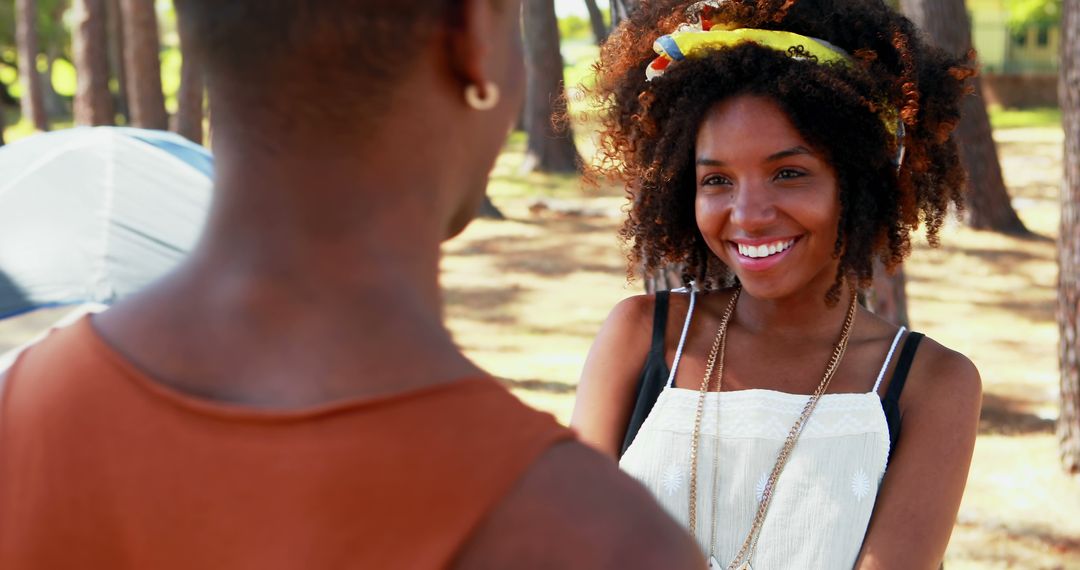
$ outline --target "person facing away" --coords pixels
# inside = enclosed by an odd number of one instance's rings
[[[185,0],[178,3],[180,22],[192,32],[191,53],[203,60],[211,102],[216,165],[215,196],[205,232],[193,254],[172,274],[105,312],[58,331],[23,355],[5,377],[0,405],[0,568],[22,570],[72,568],[697,568],[704,562],[683,530],[614,462],[573,439],[570,431],[523,405],[458,351],[443,323],[438,273],[440,243],[463,229],[481,202],[489,171],[518,110],[524,86],[518,0]]]
[[[623,234],[630,239],[634,262],[654,271],[680,262],[697,289],[629,298],[615,308],[598,336],[582,373],[572,424],[583,438],[647,486],[670,513],[690,529],[713,567],[769,569],[936,569],[944,554],[963,493],[977,430],[981,389],[978,371],[965,356],[885,321],[856,304],[856,291],[870,283],[875,257],[894,267],[910,252],[910,234],[924,221],[932,245],[950,205],[960,201],[964,178],[952,133],[971,72],[969,64],[924,44],[913,24],[878,0],[732,0],[720,2],[665,1],[650,3],[614,34],[602,50],[596,91],[607,105],[602,139],[612,174],[626,182],[634,197]]]

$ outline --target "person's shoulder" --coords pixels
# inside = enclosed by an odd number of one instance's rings
[[[603,352],[613,348],[622,354],[637,353],[644,355],[648,350],[656,305],[656,294],[639,294],[622,299],[613,307],[599,331],[594,349]]]
[[[622,299],[612,309],[607,319],[607,326],[613,326],[622,329],[637,329],[645,325],[651,325],[657,301],[655,294],[639,294]]]
[[[458,559],[456,567],[472,569],[501,568],[582,568],[623,568],[638,569],[661,568],[703,568],[704,564],[696,546],[686,533],[659,507],[642,486],[621,472],[613,461],[577,442],[565,442],[551,447],[532,467],[480,526]]]
[[[721,307],[727,303],[735,292],[735,288],[694,292],[686,287],[658,293],[639,294],[625,298],[615,305],[609,314],[604,327],[612,332],[636,332],[652,329],[656,315],[658,296],[665,295],[667,299],[667,315],[669,319],[682,320],[690,308],[691,299],[696,298],[698,303],[707,307],[714,305]]]
[[[52,375],[67,372],[80,372],[87,366],[98,361],[100,356],[98,348],[95,344],[87,316],[83,315],[76,320],[57,324],[38,337],[22,346],[0,355],[0,374],[8,375],[9,381],[16,376],[37,375],[47,372]]]
[[[901,404],[905,399],[919,408],[937,411],[952,411],[949,416],[958,421],[970,421],[972,413],[977,421],[978,411],[981,407],[982,393],[982,385],[980,373],[974,363],[966,356],[941,344],[930,337],[924,337],[921,341],[912,364],[908,385],[903,394]],[[966,410],[970,413],[959,413]]]
[[[920,343],[913,366],[913,373],[918,373],[919,377],[927,379],[925,383],[933,386],[935,390],[944,390],[959,396],[973,396],[981,394],[981,377],[975,364],[966,356],[941,344],[928,336],[924,336]]]

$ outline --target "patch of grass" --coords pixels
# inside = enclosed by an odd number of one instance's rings
[[[10,112],[5,113],[5,118],[7,127],[4,131],[4,139],[5,143],[10,144],[18,140],[38,133],[30,121],[22,119],[21,112]],[[51,130],[60,130],[73,127],[73,121],[69,118],[61,118],[63,119],[50,121],[50,126]]]
[[[1062,123],[1062,116],[1060,108],[1054,107],[1027,109],[1009,109],[998,107],[992,107],[988,109],[992,128],[997,129],[1004,129],[1050,127],[1060,127]]]

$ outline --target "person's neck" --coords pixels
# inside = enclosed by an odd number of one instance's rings
[[[302,156],[226,160],[215,181],[215,198],[204,234],[190,258],[168,278],[102,316],[107,339],[151,374],[180,389],[210,397],[268,407],[291,407],[344,398],[384,395],[483,373],[458,350],[442,319],[442,302],[438,280],[441,243],[446,231],[447,206],[438,203],[439,172],[395,168],[391,160],[306,158]]]
[[[756,334],[782,339],[805,339],[820,336],[824,341],[833,338],[840,323],[844,321],[850,305],[851,290],[847,284],[841,287],[838,302],[831,306],[826,303],[826,293],[833,283],[830,281],[827,285],[808,287],[782,298],[770,299],[756,298],[744,290],[740,294],[734,317],[740,326]]]
[[[220,268],[237,277],[244,274],[257,279],[272,277],[284,288],[317,288],[323,296],[392,282],[395,289],[414,288],[432,314],[439,314],[437,277],[440,244],[446,233],[446,206],[438,202],[444,194],[435,187],[443,181],[442,173],[405,168],[392,152],[374,147],[362,157],[350,155],[329,156],[322,152],[231,155],[228,148],[216,151],[223,157],[215,182],[215,199],[206,227],[192,260],[198,263],[222,264]]]

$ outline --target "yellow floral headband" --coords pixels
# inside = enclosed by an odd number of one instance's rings
[[[662,75],[668,66],[674,61],[697,57],[703,52],[749,42],[789,54],[798,59],[811,56],[821,63],[848,63],[852,60],[847,53],[826,41],[785,31],[741,28],[737,29],[712,29],[706,30],[685,29],[658,38],[652,46],[658,57],[649,64],[646,70],[646,79],[651,80]]]
[[[654,40],[653,49],[658,55],[646,68],[646,80],[650,81],[661,76],[672,63],[690,58],[699,57],[709,51],[746,43],[752,43],[787,54],[794,59],[808,59],[820,64],[852,64],[853,60],[847,52],[824,40],[785,31],[744,28],[731,28],[712,19],[712,12],[718,5],[712,2],[702,2],[692,6],[687,12],[698,21],[682,25],[677,31]],[[896,109],[891,105],[882,105],[882,110],[879,114],[886,128],[897,140],[897,152],[893,159],[893,163],[899,171],[905,155],[905,126]]]

